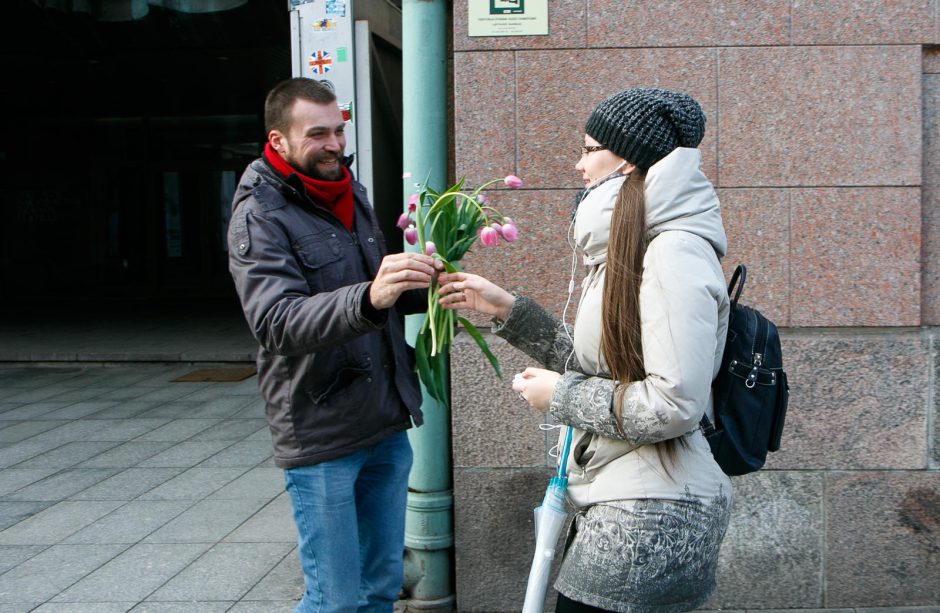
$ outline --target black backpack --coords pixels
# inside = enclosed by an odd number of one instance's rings
[[[746,266],[738,265],[727,288],[731,300],[727,338],[722,359],[721,369],[712,384],[714,399],[715,425],[703,416],[701,424],[715,460],[727,475],[742,475],[758,470],[763,466],[768,451],[776,451],[780,448],[781,436],[787,408],[789,391],[786,374],[783,369],[780,340],[776,326],[757,311],[738,303],[746,278]]]

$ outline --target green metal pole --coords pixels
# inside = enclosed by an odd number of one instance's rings
[[[433,611],[452,611],[454,604],[451,565],[453,540],[450,414],[448,407],[437,402],[423,389],[424,426],[408,431],[414,454],[414,463],[409,480],[409,491],[406,517],[405,588],[409,595],[408,610]],[[403,202],[415,191],[413,183],[429,177],[429,185],[439,190],[446,188],[447,172],[446,30],[448,23],[448,2],[444,0],[402,0],[403,109],[403,168],[412,175],[404,181]],[[424,315],[407,317],[406,334],[412,346],[424,319]]]

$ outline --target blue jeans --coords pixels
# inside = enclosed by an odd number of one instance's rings
[[[373,446],[343,457],[313,465],[285,469],[286,490],[290,494],[294,518],[298,531],[298,550],[305,581],[305,593],[294,613],[390,613],[403,583],[403,557],[404,525],[408,475],[412,464],[412,452],[406,433],[400,431]]]

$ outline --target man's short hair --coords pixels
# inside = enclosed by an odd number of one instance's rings
[[[325,85],[315,80],[301,77],[284,80],[271,89],[266,98],[264,108],[266,133],[276,130],[286,134],[289,130],[292,119],[292,109],[294,102],[298,99],[305,99],[312,102],[322,104],[328,104],[336,101],[336,94]]]

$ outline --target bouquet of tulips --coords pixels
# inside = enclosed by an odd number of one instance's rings
[[[481,190],[499,181],[514,189],[522,186],[522,180],[512,174],[504,178],[490,181],[468,193],[464,188],[464,179],[440,193],[427,186],[427,182],[417,185],[419,191],[409,198],[407,212],[402,213],[396,225],[403,230],[405,241],[412,245],[417,244],[424,253],[441,261],[448,272],[460,272],[459,262],[478,239],[486,247],[496,246],[500,239],[513,243],[518,236],[518,230],[512,219],[501,214],[492,206]],[[442,308],[438,302],[438,286],[435,282],[427,290],[427,316],[418,334],[415,345],[417,372],[429,394],[443,404],[449,404],[447,380],[448,370],[447,359],[458,321],[487,356],[497,375],[501,377],[499,365],[483,337],[473,324],[452,310]]]

